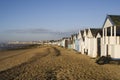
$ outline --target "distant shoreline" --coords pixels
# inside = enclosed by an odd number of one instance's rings
[[[16,50],[23,49],[27,49],[39,46],[41,45],[35,44],[0,44],[0,51],[11,50]]]

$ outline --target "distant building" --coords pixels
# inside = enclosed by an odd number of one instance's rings
[[[87,56],[88,52],[88,36],[87,38],[88,33],[88,29],[85,29],[83,34],[83,38],[84,46],[83,44],[84,48],[83,49],[85,50],[82,50],[84,55],[85,53]]]
[[[67,48],[68,48],[68,42],[69,38],[68,37],[64,37],[63,39],[62,37],[62,47]]]
[[[82,29],[80,32],[79,30],[78,36],[78,40],[79,48],[79,52],[84,53],[84,40],[83,35],[84,31]]]
[[[75,45],[75,50],[78,51],[79,51],[79,43],[78,34],[76,34],[74,35]]]
[[[72,49],[73,41],[71,36],[68,40],[68,48],[71,49]]]

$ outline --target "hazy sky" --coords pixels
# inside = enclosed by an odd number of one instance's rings
[[[72,32],[77,31],[80,29],[96,27],[102,27],[104,21],[107,14],[120,15],[120,0],[0,0],[0,41],[4,41],[19,40],[19,41],[36,40],[56,39],[58,39],[64,36],[70,35]]]

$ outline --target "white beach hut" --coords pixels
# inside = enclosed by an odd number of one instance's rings
[[[95,57],[100,56],[101,44],[101,37],[102,29],[92,28],[91,27],[88,31],[88,36],[87,34],[88,40],[88,56],[93,57]]]
[[[103,29],[102,27],[103,33],[103,37],[100,39],[102,40],[101,47],[101,56],[108,56],[108,55],[112,57],[110,58],[116,59],[120,59],[120,15],[107,15],[107,16],[103,25]]]

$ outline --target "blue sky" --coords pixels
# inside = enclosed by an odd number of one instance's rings
[[[41,40],[58,39],[62,38],[62,37],[70,35],[72,32],[77,31],[80,29],[89,28],[98,28],[102,27],[104,21],[107,14],[109,14],[120,15],[120,4],[119,6],[120,0],[0,0],[0,41],[17,41],[15,40],[22,41]]]

